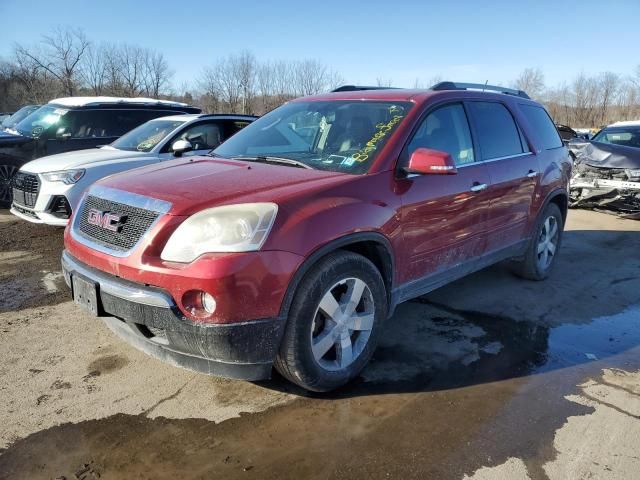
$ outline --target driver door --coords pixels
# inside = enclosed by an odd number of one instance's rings
[[[409,175],[402,197],[403,239],[407,265],[404,282],[427,280],[435,275],[456,267],[461,267],[483,255],[486,248],[487,227],[490,195],[490,176],[486,165],[478,161],[465,109],[462,103],[450,103],[436,108],[423,119],[406,149],[403,160],[407,161],[415,149],[424,147],[449,153],[456,163],[457,173],[449,175],[439,174]]]

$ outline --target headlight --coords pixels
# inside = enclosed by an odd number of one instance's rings
[[[172,234],[162,252],[161,256],[163,260],[188,263],[205,253],[230,252],[243,252],[259,250],[264,243],[274,222],[278,207],[273,203],[250,203],[217,207],[204,210],[193,215],[184,221]]]
[[[75,183],[81,179],[85,173],[85,169],[76,169],[72,170],[68,170],[49,172],[41,174],[45,180],[52,182],[62,182],[68,185]]]

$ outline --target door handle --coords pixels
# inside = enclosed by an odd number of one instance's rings
[[[529,170],[529,171],[527,175],[528,178],[533,178],[537,177],[538,173],[538,172],[533,170]]]
[[[484,190],[487,189],[488,185],[486,184],[482,184],[475,182],[470,189],[471,192],[479,192]]]

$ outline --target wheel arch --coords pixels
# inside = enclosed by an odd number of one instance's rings
[[[357,233],[349,234],[329,242],[316,249],[302,264],[297,270],[287,288],[280,310],[280,317],[286,320],[294,297],[300,283],[304,277],[321,259],[338,250],[344,250],[359,254],[370,260],[379,271],[383,279],[387,293],[387,303],[391,306],[391,294],[394,283],[395,260],[391,243],[383,234],[376,232],[359,232]]]
[[[568,210],[568,193],[563,188],[558,188],[549,193],[546,198],[540,211],[542,212],[550,203],[555,203],[558,207],[562,215],[563,223],[563,228],[566,223],[567,216]]]

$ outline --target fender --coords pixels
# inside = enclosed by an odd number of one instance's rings
[[[560,196],[564,197],[565,205],[569,205],[568,204],[569,196],[567,191],[564,188],[558,187],[547,194],[545,199],[543,202],[542,207],[539,212],[542,213],[549,203],[555,198]],[[563,216],[563,219],[566,223],[567,211],[567,207],[565,206],[564,209],[560,209]]]
[[[322,258],[329,254],[346,246],[365,241],[374,242],[381,246],[384,250],[390,263],[388,270],[391,272],[390,278],[385,278],[385,282],[387,289],[387,299],[389,303],[394,282],[395,260],[392,247],[390,242],[383,234],[376,232],[357,232],[340,237],[325,244],[315,250],[300,266],[295,273],[287,288],[280,310],[280,317],[286,321],[292,301],[298,286],[308,271]],[[385,272],[381,272],[381,276],[385,277]]]

